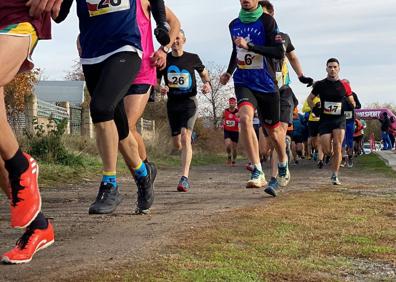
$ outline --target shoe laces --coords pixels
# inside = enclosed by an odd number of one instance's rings
[[[285,177],[287,173],[287,166],[283,167],[278,167],[278,172],[280,177]]]
[[[258,179],[260,176],[261,172],[256,168],[253,169],[255,170],[253,170],[251,175],[251,179]]]
[[[105,201],[109,196],[111,192],[111,189],[113,189],[113,185],[109,183],[106,183],[101,185],[99,191],[97,198],[97,200],[101,201]]]
[[[22,250],[25,249],[29,242],[31,237],[34,233],[34,229],[28,228],[27,227],[26,231],[16,243],[17,247]]]
[[[271,178],[268,185],[270,186],[274,186],[277,185],[277,179],[275,178]]]
[[[19,198],[18,197],[19,191],[23,190],[26,187],[23,187],[20,183],[20,179],[18,178],[12,178],[14,179],[10,179],[11,184],[12,202],[12,206],[14,207],[23,199]]]

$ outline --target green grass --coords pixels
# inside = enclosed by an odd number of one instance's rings
[[[365,171],[365,173],[381,173],[388,177],[396,178],[396,172],[391,169],[393,168],[388,167],[376,154],[372,153],[371,154],[360,156],[354,160],[356,160],[357,168],[360,170]]]

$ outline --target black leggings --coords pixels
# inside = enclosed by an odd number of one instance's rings
[[[91,97],[90,108],[93,124],[114,120],[117,127],[120,141],[124,139],[129,135],[129,128],[128,121],[123,101],[125,94],[129,88],[137,74],[140,68],[141,60],[137,53],[131,52],[121,52],[113,55],[101,63],[90,65],[83,65],[83,70],[88,90]]]

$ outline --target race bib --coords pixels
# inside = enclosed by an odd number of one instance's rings
[[[249,51],[242,48],[237,48],[237,60],[238,68],[241,69],[251,69],[249,70],[258,69],[264,69],[264,61],[263,56]]]
[[[116,12],[130,9],[130,4],[129,0],[86,0],[90,17],[97,16],[114,12]]]
[[[188,89],[190,85],[190,81],[191,77],[190,77],[189,73],[168,73],[168,87],[172,88],[183,89]]]
[[[346,111],[344,112],[346,119],[352,119],[353,117],[353,112],[351,111]]]
[[[235,121],[229,120],[226,121],[226,126],[230,127],[234,127],[235,125]]]
[[[281,72],[276,72],[276,80],[278,87],[279,88],[280,88],[284,85],[283,80],[283,73]]]
[[[342,103],[340,102],[329,102],[325,101],[324,106],[324,114],[331,115],[341,115],[342,109]]]

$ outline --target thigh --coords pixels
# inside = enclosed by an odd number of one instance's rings
[[[293,100],[293,95],[292,91],[290,87],[285,87],[280,90],[280,120],[282,123],[291,124],[293,119],[293,105],[294,107]]]
[[[145,93],[147,94],[129,95],[124,98],[124,99],[126,114],[127,114],[129,123],[131,127],[135,127],[137,122],[143,114],[148,101],[149,96],[149,92],[151,88],[150,86],[148,92]]]
[[[280,99],[279,92],[271,93],[261,93],[255,92],[255,96],[258,102],[257,110],[261,121],[266,127],[273,127],[279,124],[280,118]]]
[[[188,103],[185,108],[186,108],[183,120],[182,127],[188,129],[192,131],[194,128],[196,120],[198,116],[198,112],[197,110],[198,106],[196,97],[193,97],[189,100],[192,101]]]
[[[245,87],[237,86],[235,86],[235,91],[237,99],[238,107],[239,108],[243,107],[244,106],[250,106],[254,109],[257,109],[258,102],[253,92],[249,89]]]
[[[168,120],[171,131],[171,135],[174,137],[181,134],[181,130],[182,126],[181,121],[180,109],[178,106],[177,101],[169,101],[168,99],[167,106],[167,110]]]

